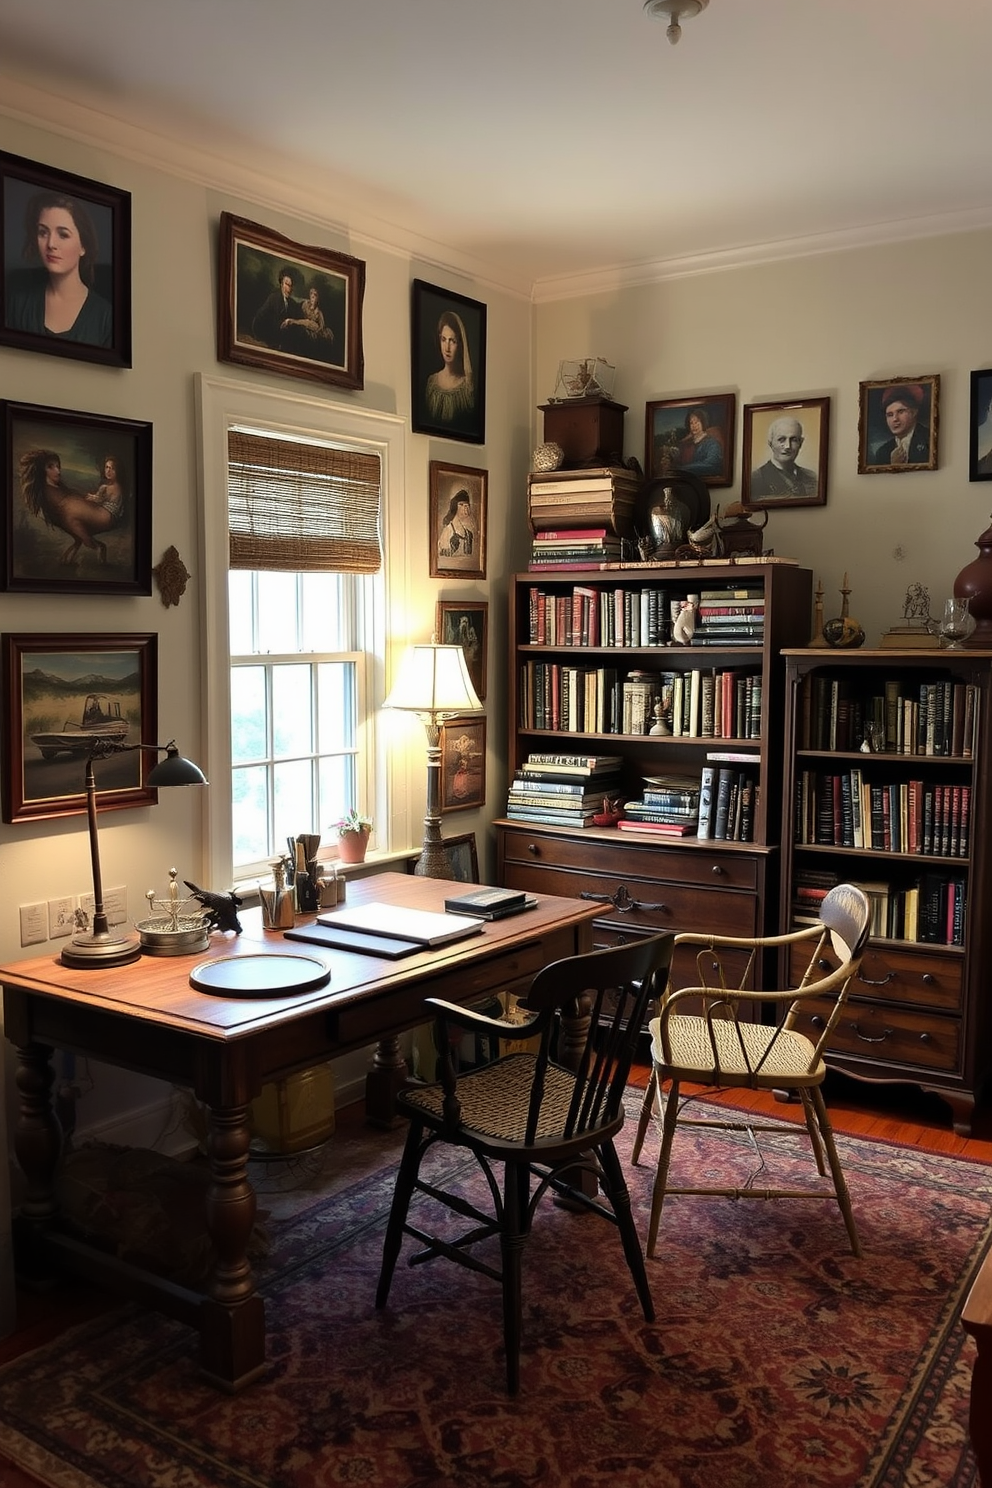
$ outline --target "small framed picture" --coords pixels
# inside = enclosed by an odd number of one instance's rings
[[[478,444],[485,442],[486,347],[486,304],[418,280],[412,281],[411,374],[412,431]]]
[[[746,508],[826,505],[830,398],[824,398],[744,405],[742,503]]]
[[[351,389],[364,388],[362,320],[366,265],[359,259],[319,247],[302,246],[264,227],[223,212],[220,221],[218,317],[218,359]]]
[[[455,881],[465,883],[479,883],[479,871],[475,833],[466,833],[461,835],[443,839],[442,848],[453,872]]]
[[[485,803],[486,743],[486,718],[473,717],[447,720],[442,726],[440,742],[442,753],[441,813],[482,807]]]
[[[81,412],[8,402],[2,405],[5,479],[5,567],[2,584],[10,592],[150,595],[151,591],[152,424]]]
[[[131,196],[127,192],[0,151],[0,177],[2,236],[0,344],[112,366],[131,367]]]
[[[158,793],[144,783],[158,756],[137,746],[157,742],[157,635],[5,634],[2,638],[3,685],[8,704],[4,728],[3,821],[12,823],[78,814],[85,811],[85,763],[96,741],[118,747],[118,751],[93,762],[100,811],[154,804]]]
[[[439,642],[443,644],[458,644],[462,646],[470,678],[477,695],[482,702],[486,696],[488,602],[464,602],[438,600],[437,604],[435,630]]]
[[[992,479],[992,368],[971,372],[971,386],[969,459],[970,481]]]
[[[714,487],[729,486],[733,480],[736,394],[701,394],[683,398],[647,402],[646,407],[646,436],[645,469],[649,478],[656,479],[686,471]]]
[[[477,468],[451,465],[431,460],[429,469],[430,509],[430,575],[436,577],[486,577],[486,533],[488,472]]]
[[[936,469],[939,402],[939,374],[860,382],[858,473],[893,473]]]

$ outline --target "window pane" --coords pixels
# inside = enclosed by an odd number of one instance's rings
[[[272,670],[273,704],[273,752],[276,758],[312,753],[313,748],[312,705],[311,689],[312,667],[303,663],[296,665],[277,665]]]
[[[354,756],[348,755],[322,759],[319,766],[321,813],[320,829],[324,842],[332,846],[336,841],[336,835],[331,830],[331,824],[345,815],[351,807],[358,806]]]
[[[265,669],[260,666],[232,667],[231,676],[231,747],[233,764],[263,759],[267,756],[265,725]]]
[[[355,723],[356,710],[355,695],[356,679],[354,663],[323,663],[318,665],[318,747],[323,752],[345,748],[354,748],[356,740]]]
[[[325,573],[307,573],[302,575],[302,650],[327,653],[354,649],[351,637],[346,634],[347,627],[342,615],[342,591],[348,580],[343,576]]]
[[[232,771],[233,831],[233,851],[235,864],[241,864],[262,860],[274,855],[269,844],[268,825],[267,773],[264,767],[247,768]]]
[[[296,574],[266,571],[257,573],[258,593],[258,634],[257,649],[259,653],[286,654],[298,651],[297,607],[298,601],[297,578]]]
[[[252,574],[242,570],[229,572],[229,647],[232,655],[244,655],[253,651],[253,636],[254,616],[252,592]]]
[[[313,780],[312,767],[309,760],[275,765],[273,770],[275,803],[275,818],[274,835],[276,844],[284,844],[288,836],[295,837],[302,833],[320,832],[320,823],[314,821]]]

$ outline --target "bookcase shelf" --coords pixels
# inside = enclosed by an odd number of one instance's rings
[[[915,1083],[938,1094],[951,1105],[955,1129],[967,1135],[992,1068],[992,1008],[986,990],[991,939],[988,923],[989,849],[981,824],[988,820],[992,721],[990,714],[991,651],[819,651],[786,649],[786,750],[782,805],[783,836],[780,919],[783,930],[804,922],[834,880],[861,883],[873,904],[870,944],[827,1055],[827,1062],[862,1080]],[[804,1016],[804,1031],[813,1033],[824,1010],[814,1008]],[[784,966],[783,974],[797,976],[802,967]]]
[[[511,779],[533,752],[596,753],[620,756],[623,793],[640,796],[647,776],[671,773],[701,777],[709,753],[746,756],[726,766],[747,780],[752,808],[749,840],[572,827],[508,819],[496,821],[498,882],[506,886],[593,899],[604,906],[595,927],[597,945],[614,944],[656,931],[707,928],[730,934],[757,934],[776,928],[785,675],[780,650],[805,640],[810,632],[812,577],[810,571],[776,558],[765,563],[639,564],[581,572],[547,569],[520,574],[511,579],[508,767]],[[737,590],[757,595],[752,603],[762,616],[747,644],[671,643],[671,605],[691,594],[720,593],[732,604]],[[622,688],[632,672],[643,678],[648,700],[673,693],[669,725],[675,728],[676,697],[688,694],[685,715],[694,732],[650,735],[654,718],[648,705],[640,733],[622,729]],[[582,691],[582,727],[568,728],[570,689],[563,694],[562,674],[568,669],[599,671],[588,716]],[[672,971],[676,986],[697,981],[695,962],[684,952]],[[733,673],[719,702],[715,703],[716,676]],[[603,645],[596,625],[625,643]],[[735,719],[729,734],[722,733],[724,716]],[[698,711],[693,715],[692,686],[698,690]],[[541,707],[554,708],[553,719],[540,714]],[[741,737],[741,719],[754,733]],[[545,638],[534,640],[541,622]]]

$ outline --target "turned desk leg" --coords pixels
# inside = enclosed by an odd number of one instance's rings
[[[264,1305],[255,1288],[248,1252],[256,1211],[256,1197],[247,1172],[250,1137],[247,1106],[210,1109],[207,1145],[211,1176],[206,1203],[207,1230],[214,1248],[215,1260],[201,1312],[200,1361],[202,1372],[215,1383],[231,1391],[241,1389],[259,1374],[265,1361]]]
[[[63,1135],[51,1098],[55,1077],[50,1046],[34,1042],[18,1047],[16,1079],[19,1105],[14,1137],[14,1150],[25,1180],[24,1196],[14,1225],[15,1263],[18,1275],[25,1285],[38,1289],[49,1287],[54,1279],[54,1272],[38,1239],[51,1230],[56,1213],[55,1178],[62,1151]]]
[[[399,1037],[394,1035],[380,1039],[366,1077],[366,1119],[371,1125],[385,1129],[390,1129],[398,1125],[402,1119],[396,1114],[395,1097],[403,1087],[408,1077],[408,1067],[401,1050]]]

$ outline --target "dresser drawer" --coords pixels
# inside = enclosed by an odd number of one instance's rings
[[[848,1000],[832,1033],[827,1055],[856,1056],[878,1065],[897,1064],[918,1070],[939,1071],[949,1074],[959,1072],[961,1029],[960,1020],[908,1009],[897,1009],[885,1004]],[[798,1030],[815,1041],[830,1010],[830,1000],[814,999],[803,1008],[796,1024]]]
[[[505,887],[581,899],[603,905],[598,923],[643,934],[664,931],[694,931],[751,935],[756,933],[757,896],[676,882],[654,882],[564,869],[532,863],[507,864],[504,873]]]
[[[692,848],[672,850],[664,846],[618,838],[619,834],[579,836],[502,828],[505,865],[529,863],[556,865],[589,873],[608,873],[621,879],[642,878],[649,880],[755,890],[759,881],[756,859],[738,851],[716,852]]]
[[[870,943],[850,988],[849,996],[887,1003],[894,1002],[951,1012],[960,1012],[963,1007],[963,960],[961,956],[940,955],[927,948],[902,948],[879,943]],[[791,950],[790,980],[792,985],[797,985],[808,962],[809,949],[797,946]],[[823,957],[824,971],[835,969],[838,960],[832,951]]]

